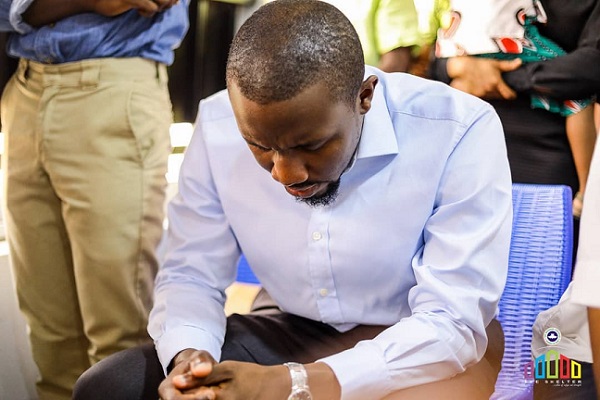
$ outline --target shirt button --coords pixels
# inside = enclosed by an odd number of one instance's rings
[[[320,232],[316,231],[312,233],[312,238],[314,241],[318,241],[322,239],[322,234]]]
[[[324,288],[321,288],[319,291],[319,295],[322,297],[326,297],[328,294],[328,290]]]

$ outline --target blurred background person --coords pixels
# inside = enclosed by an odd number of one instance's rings
[[[572,281],[558,305],[540,314],[534,326],[534,340],[531,348],[535,358],[545,351],[543,338],[546,329],[560,327],[561,339],[558,345],[561,353],[578,361],[582,366],[579,387],[572,385],[535,385],[535,398],[541,400],[596,400],[600,398],[598,387],[600,380],[600,297],[597,289],[600,284],[600,249],[596,243],[600,234],[600,141],[597,140],[589,176],[585,202],[581,216],[580,237],[575,273]]]
[[[598,399],[600,399],[598,387],[600,380],[600,297],[597,289],[600,284],[600,249],[597,244],[598,237],[600,237],[600,142],[597,142],[590,172],[588,189],[586,193],[587,199],[582,213],[581,230],[581,239],[578,253],[577,266],[573,280],[573,302],[587,306],[587,312],[589,324],[589,332],[591,340],[592,357],[596,386],[596,392]]]
[[[585,0],[567,3],[556,0],[511,0],[497,1],[487,0],[468,4],[463,1],[438,0],[437,11],[447,9],[454,10],[446,24],[446,28],[438,36],[438,51],[441,37],[445,40],[453,38],[456,56],[434,58],[431,70],[432,78],[444,81],[455,87],[485,99],[493,105],[503,122],[513,182],[547,184],[562,184],[570,186],[574,194],[580,191],[579,175],[567,133],[565,116],[542,109],[531,107],[531,94],[537,94],[553,98],[560,101],[597,97],[600,92],[600,71],[597,67],[600,62],[600,2],[596,0]],[[556,43],[567,54],[551,59],[523,64],[520,60],[499,60],[472,56],[468,55],[474,43],[480,46],[484,43],[497,50],[508,41],[496,41],[500,38],[512,38],[508,45],[531,45],[524,38],[525,32],[517,17],[520,9],[533,9],[536,15],[543,16],[544,23],[535,22],[540,35]],[[579,221],[575,221],[574,237],[577,244]],[[478,22],[471,23],[473,14],[478,16]],[[460,29],[473,29],[466,34],[459,32]],[[458,38],[467,38],[469,42],[460,43]],[[584,150],[590,152],[590,144]]]
[[[470,55],[474,55],[502,60],[520,60],[524,63],[545,61],[565,55],[565,51],[555,42],[540,34],[538,27],[547,23],[547,16],[541,3],[530,0],[478,2],[476,6],[464,0],[452,0],[442,12],[440,20],[442,26],[437,36],[436,55],[443,58]],[[531,96],[531,107],[547,110],[565,117],[566,133],[573,157],[578,179],[578,188],[573,200],[573,214],[577,219],[580,215],[592,154],[596,139],[596,130],[594,120],[594,98],[558,100],[539,92],[532,91]],[[511,100],[516,94],[506,85],[499,85],[500,95]],[[450,84],[460,89],[467,91],[471,90],[470,82],[459,80]],[[510,68],[521,65],[517,64],[504,64]]]
[[[358,33],[363,49],[366,64],[377,67],[387,72],[408,72],[413,56],[413,52],[417,51],[421,43],[421,35],[419,31],[417,11],[413,0],[323,0],[333,5],[345,14]],[[264,4],[275,0],[263,0]]]
[[[324,0],[340,9],[347,16],[357,31],[362,44],[365,57],[365,63],[379,68],[387,72],[407,72],[411,64],[412,54],[420,45],[420,37],[417,12],[413,0]]]

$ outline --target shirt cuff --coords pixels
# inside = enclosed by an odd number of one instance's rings
[[[155,340],[155,345],[159,360],[163,367],[163,371],[167,376],[167,368],[175,356],[183,350],[188,348],[207,351],[215,360],[220,361],[222,343],[218,339],[213,336],[206,330],[190,326],[181,326],[164,333],[159,339]]]
[[[449,84],[452,80],[448,75],[447,70],[447,66],[448,58],[440,58],[434,57],[432,62],[430,63],[429,70],[429,75],[431,78],[444,83]]]
[[[341,387],[341,400],[362,400],[370,398],[382,398],[393,391],[391,384],[391,378],[381,350],[374,344],[368,341],[364,341],[353,348],[331,356],[318,360],[318,362],[326,363],[334,372]]]
[[[11,6],[9,17],[10,22],[13,27],[15,31],[21,34],[25,34],[30,32],[35,29],[23,20],[22,15],[30,6],[34,0],[14,0]]]

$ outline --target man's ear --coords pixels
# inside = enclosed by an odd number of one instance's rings
[[[369,111],[371,107],[371,103],[374,93],[375,88],[378,82],[377,76],[371,75],[362,83],[359,92],[358,98],[360,113],[365,114]]]

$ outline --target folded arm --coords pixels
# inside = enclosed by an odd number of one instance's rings
[[[69,1],[59,0],[35,0],[23,15],[24,20],[32,26],[37,27],[53,23],[63,18],[76,14],[86,12],[93,12],[110,17],[115,16],[130,10],[135,9],[142,15],[149,17],[173,5],[175,1],[167,0],[74,0]]]
[[[0,31],[26,33],[33,27],[38,27],[54,23],[73,15],[87,12],[91,12],[110,17],[116,16],[131,10],[137,10],[142,16],[150,17],[157,13],[165,10],[176,4],[178,0],[72,0],[68,1],[60,0],[0,0]]]
[[[516,60],[511,66],[511,61],[504,61],[467,56],[435,59],[431,69],[432,77],[450,84],[462,90],[483,98],[514,98],[515,93],[532,93],[549,96],[558,99],[581,99],[600,94],[600,74],[597,67],[600,63],[600,3],[597,3],[589,12],[574,49],[569,50],[568,54],[544,61],[530,63],[520,66]]]

